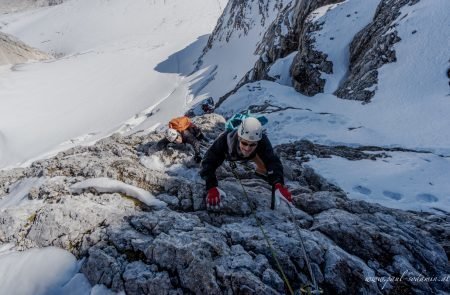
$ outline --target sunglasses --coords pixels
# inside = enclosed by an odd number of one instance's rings
[[[240,140],[240,144],[242,144],[244,146],[254,147],[257,146],[257,143],[251,143]]]

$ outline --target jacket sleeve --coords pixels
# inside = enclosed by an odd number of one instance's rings
[[[170,143],[168,139],[166,138],[162,138],[161,140],[157,142],[156,146],[155,146],[157,151],[161,150],[167,147],[168,144]]]
[[[191,131],[191,132],[195,137],[196,138],[199,140],[203,140],[205,138],[202,132],[199,127],[198,127],[194,124],[192,122],[190,128],[189,126],[189,131]]]
[[[222,164],[225,159],[226,152],[228,147],[227,144],[227,134],[228,133],[224,132],[216,139],[206,152],[201,164],[200,176],[205,180],[206,184],[206,191],[213,187],[217,187],[218,183],[215,173],[218,167]]]
[[[183,143],[185,143],[189,144],[193,147],[195,155],[198,156],[200,155],[200,143],[198,139],[190,132],[188,131],[184,131],[182,135],[183,139]]]
[[[284,176],[283,167],[281,162],[278,156],[276,155],[268,138],[264,133],[260,143],[258,147],[257,153],[266,166],[268,175],[268,180],[269,184],[273,185],[277,183],[284,184]]]

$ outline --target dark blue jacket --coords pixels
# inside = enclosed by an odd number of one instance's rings
[[[236,129],[231,131],[226,131],[219,135],[207,151],[201,163],[201,168],[200,175],[206,182],[206,188],[207,190],[218,185],[218,182],[215,173],[216,169],[222,164],[224,160],[233,161],[249,161],[257,155],[261,158],[266,167],[268,175],[268,180],[269,184],[273,185],[276,183],[284,184],[283,167],[279,158],[274,152],[271,144],[267,136],[263,134],[262,138],[259,142],[254,152],[247,157],[243,156],[239,149],[239,143]]]

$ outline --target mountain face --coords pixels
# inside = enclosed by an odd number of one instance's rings
[[[194,94],[199,95],[204,93],[214,97],[216,102],[226,93],[235,88],[237,83],[243,78],[259,57],[254,53],[265,32],[281,10],[290,3],[290,0],[252,0],[248,1],[228,1],[226,6],[201,55],[196,64],[196,71],[202,72],[199,70],[207,71],[202,80],[204,83],[198,86],[194,87]],[[247,58],[236,58],[235,52],[238,52],[241,57],[245,56]]]
[[[293,86],[300,93],[311,96],[324,92],[325,80],[322,73],[333,74],[333,62],[327,59],[328,55],[317,49],[314,33],[321,29],[322,24],[310,15],[316,9],[329,5],[343,2],[338,0],[311,1],[307,0],[294,0],[273,7],[278,9],[275,20],[269,25],[255,51],[259,57],[253,67],[237,85],[236,89],[246,83],[263,79],[274,80],[269,74],[270,67],[278,60],[296,52],[291,64],[290,71]],[[334,90],[334,94],[341,98],[369,102],[375,93],[373,89],[378,81],[378,70],[383,64],[396,62],[396,53],[393,45],[400,41],[396,28],[396,21],[402,8],[416,4],[419,0],[381,0],[370,23],[358,33],[354,37],[349,46],[350,59],[347,71],[338,88]],[[207,50],[218,40],[226,40],[238,29],[242,29],[245,33],[251,25],[242,22],[245,17],[243,5],[241,1],[230,1],[228,6],[236,8],[234,13],[223,15],[208,43]],[[266,14],[262,14],[260,19],[264,19]]]
[[[248,1],[240,0],[235,1],[229,1],[223,13],[219,19],[215,28],[209,38],[206,46],[204,52],[205,53],[217,43],[229,42],[231,37],[234,35],[240,37],[248,35],[249,31],[257,27],[267,27],[270,23],[272,16],[282,9],[286,0],[252,0]]]
[[[19,40],[9,35],[0,32],[0,65],[23,63],[29,60],[41,60],[50,58],[49,55],[41,51],[31,47],[25,44]]]
[[[226,194],[221,212],[208,211],[205,206],[203,181],[192,172],[193,163],[190,149],[171,145],[164,149],[157,146],[162,134],[154,133],[148,135],[113,136],[87,147],[78,147],[59,153],[56,157],[34,162],[29,168],[0,172],[0,204],[3,208],[0,224],[0,242],[16,244],[21,249],[54,246],[68,250],[79,258],[85,258],[80,269],[92,285],[102,284],[113,291],[129,294],[219,294],[238,293],[261,294],[285,294],[285,284],[255,217],[262,223],[291,287],[296,290],[310,282],[305,259],[300,250],[300,238],[295,228],[299,226],[316,280],[326,294],[338,294],[437,293],[445,291],[445,282],[424,282],[419,284],[406,280],[399,283],[369,281],[378,276],[393,276],[406,272],[406,276],[411,277],[418,273],[432,274],[438,277],[448,272],[448,265],[450,220],[428,213],[412,213],[348,199],[341,189],[329,183],[311,169],[302,165],[303,156],[310,154],[321,156],[339,155],[355,159],[376,159],[384,154],[367,150],[331,148],[302,141],[275,147],[285,167],[285,175],[294,195],[293,216],[287,208],[270,211],[270,188],[265,181],[254,175],[253,168],[239,165],[235,172],[225,164],[216,173]],[[212,114],[195,118],[194,122],[203,127],[207,136],[213,138],[223,131],[225,121],[220,115]],[[141,202],[132,196],[137,189],[143,189],[168,205],[161,207]],[[81,185],[87,180],[113,181],[113,186]],[[23,206],[15,208],[13,197],[24,195]],[[241,185],[233,178],[236,173],[241,180],[249,198],[244,197]],[[181,165],[179,169],[170,169],[173,164]],[[160,168],[155,169],[155,162],[160,162]]]
[[[102,285],[113,291],[133,294],[287,294],[287,281],[296,292],[311,283],[307,259],[316,281],[325,294],[447,294],[449,281],[427,279],[448,277],[450,250],[450,215],[446,212],[418,212],[387,208],[372,202],[350,199],[346,191],[317,173],[308,165],[312,160],[336,158],[374,163],[389,162],[391,152],[402,149],[370,146],[323,145],[298,138],[273,146],[284,166],[285,180],[293,194],[292,212],[285,206],[278,210],[270,210],[271,186],[254,174],[253,166],[239,163],[235,171],[226,162],[216,171],[221,187],[226,193],[221,211],[206,210],[205,188],[190,148],[183,145],[170,144],[163,148],[158,145],[164,134],[151,131],[126,135],[115,134],[88,146],[78,146],[59,153],[53,157],[33,162],[30,167],[0,171],[0,245],[11,243],[17,250],[53,246],[67,250],[81,260],[80,271],[92,285]],[[366,128],[344,116],[316,109],[317,105],[295,105],[291,101],[303,99],[298,92],[308,95],[324,92],[329,82],[326,75],[337,74],[337,66],[328,53],[321,51],[318,40],[324,17],[347,1],[318,1],[230,0],[198,62],[198,69],[216,63],[203,79],[208,81],[202,90],[217,84],[225,84],[217,93],[224,94],[234,88],[240,96],[230,96],[223,104],[235,113],[244,109],[269,116],[270,137],[276,139],[288,129],[309,129],[309,122],[325,120],[335,133],[352,135]],[[368,102],[372,98],[380,66],[397,59],[393,45],[400,40],[395,31],[395,21],[401,9],[419,1],[381,0],[365,25],[349,42],[348,72],[332,91],[342,98]],[[217,113],[193,118],[208,138],[215,138],[224,131],[225,118]],[[279,84],[279,78],[270,71],[284,61],[289,80]],[[5,48],[19,48],[10,37],[4,36]],[[143,116],[152,117],[161,110],[156,108]],[[228,52],[227,59],[220,59],[217,52]],[[328,110],[331,98],[343,102],[334,96],[323,103]],[[142,194],[158,202],[144,202]],[[308,257],[300,251],[303,240]],[[210,144],[204,143],[201,148],[203,154]],[[238,70],[225,71],[243,64]],[[394,192],[389,193],[394,198],[401,198]],[[369,194],[365,187],[355,187]],[[294,99],[283,101],[284,95]],[[26,47],[16,55],[25,54]],[[245,63],[238,56],[245,55]],[[266,232],[271,245],[264,238]]]
[[[252,77],[252,80],[258,80],[268,78],[267,73],[269,68],[277,59],[285,57],[295,51],[303,52],[311,46],[311,41],[307,39],[307,33],[312,31],[311,24],[307,22],[307,18],[311,12],[320,7],[330,4],[342,2],[338,0],[327,0],[315,1],[308,0],[304,1],[291,1],[286,8],[280,12],[276,20],[270,25],[257,49],[257,53],[263,57],[255,64]]]
[[[395,62],[397,59],[395,50],[392,46],[401,40],[396,29],[397,24],[396,21],[400,14],[400,10],[407,5],[411,6],[419,2],[419,0],[399,0],[395,1],[381,1],[378,7],[372,22],[357,34],[350,45],[350,60],[349,73],[335,93],[339,97],[346,99],[353,99],[368,102],[375,95],[375,90],[368,90],[378,83],[378,69],[385,64]]]
[[[50,6],[58,5],[64,2],[64,0],[0,0],[0,13],[7,13],[25,10],[27,9],[39,7]]]

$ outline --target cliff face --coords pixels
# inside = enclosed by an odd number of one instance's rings
[[[268,58],[262,58],[254,65],[254,80],[267,79],[267,72],[271,64],[278,59],[294,51],[298,51],[291,65],[291,72],[294,88],[301,93],[310,96],[324,92],[325,80],[322,73],[333,74],[333,63],[327,59],[327,54],[318,50],[315,42],[314,33],[320,30],[321,23],[308,16],[316,9],[326,5],[342,2],[340,1],[304,1],[296,1],[291,4],[271,26],[259,48],[259,53]],[[348,73],[335,93],[340,98],[359,100],[367,102],[374,94],[375,90],[368,90],[377,83],[377,69],[384,64],[396,61],[393,45],[400,40],[395,29],[395,21],[400,14],[400,9],[406,5],[413,5],[419,1],[398,1],[381,1],[371,22],[361,31],[355,35],[350,45],[350,60]]]
[[[305,1],[293,1],[289,3],[285,9],[281,11],[277,18],[271,25],[266,32],[256,52],[263,57],[258,60],[254,67],[252,79],[258,80],[267,78],[267,73],[268,69],[277,59],[282,58],[295,51],[303,52],[311,47],[311,41],[307,40],[309,32],[313,31],[310,24],[307,20],[310,13],[316,9],[325,5],[341,2],[340,0],[326,0],[314,1],[309,0]]]
[[[400,14],[400,10],[407,5],[413,5],[419,2],[419,0],[403,0],[389,1],[385,0],[380,2],[372,22],[355,36],[350,46],[350,60],[349,73],[335,93],[339,98],[359,100],[367,102],[374,96],[375,91],[372,87],[378,83],[378,70],[383,64],[395,62],[397,59],[393,45],[401,40],[396,30],[396,21]]]
[[[51,58],[51,55],[31,47],[14,37],[5,33],[0,32],[0,65],[23,63],[29,60],[42,60]],[[7,0],[5,1],[1,1],[0,6],[0,13],[7,13],[45,6],[52,6],[61,4],[64,0],[12,0],[14,1]]]
[[[248,193],[248,200],[227,164],[217,171],[221,187],[226,193],[221,212],[206,211],[203,181],[198,177],[189,148],[171,145],[164,149],[158,149],[159,133],[146,136],[113,136],[88,147],[77,147],[61,153],[53,158],[35,162],[30,168],[0,172],[2,215],[0,222],[0,243],[15,243],[19,249],[50,246],[61,247],[85,259],[81,269],[92,284],[103,284],[114,291],[124,291],[128,294],[164,293],[225,294],[229,292],[242,293],[284,294],[285,288],[282,276],[255,219],[254,212],[265,230],[288,281],[295,290],[308,283],[309,277],[305,258],[300,250],[300,237],[295,228],[299,226],[317,283],[326,293],[341,294],[365,293],[369,294],[406,293],[441,293],[449,286],[442,282],[424,282],[419,284],[405,280],[400,283],[369,281],[375,277],[399,276],[406,271],[408,276],[427,273],[439,277],[449,272],[448,257],[449,217],[406,212],[347,198],[344,192],[301,164],[309,155],[326,156],[334,154],[349,158],[382,158],[382,153],[366,152],[361,149],[346,149],[321,146],[304,141],[278,146],[276,150],[283,162],[286,177],[294,196],[293,216],[285,206],[276,211],[270,210],[270,188],[264,180],[254,176],[252,167],[239,165],[236,172]],[[196,123],[204,127],[207,136],[215,137],[223,130],[224,118],[213,114],[196,118]],[[139,188],[148,191],[167,206],[153,206],[137,200],[133,195]],[[79,185],[90,179],[109,179],[113,186]],[[20,192],[25,195],[19,209],[12,200]]]
[[[64,2],[64,0],[4,0],[0,2],[0,13],[7,13],[25,10],[38,7],[51,6],[58,5]]]
[[[318,26],[307,21],[310,13],[316,9],[325,5],[341,2],[338,0],[328,0],[312,1],[309,0],[305,1],[290,1],[286,2],[285,6],[278,6],[277,16],[266,30],[254,52],[259,56],[254,65],[239,81],[233,90],[222,97],[219,101],[219,105],[231,94],[233,93],[244,84],[262,79],[274,81],[275,79],[269,73],[274,63],[293,53],[298,51],[299,55],[295,57],[296,61],[306,55],[308,60],[307,65],[308,69],[313,68],[313,61],[317,64],[321,63],[325,63],[326,71],[330,71],[331,64],[325,60],[327,56],[313,49],[313,41],[308,34]],[[311,70],[297,69],[295,74],[289,74],[298,78],[291,79],[296,89],[303,93],[313,94],[315,90],[309,88],[314,88],[314,81],[318,81],[323,87],[324,81],[315,73],[313,74]],[[302,81],[301,85],[296,81]]]
[[[226,93],[234,89],[239,81],[243,79],[246,74],[253,66],[255,62],[259,57],[255,52],[256,48],[266,30],[279,13],[291,0],[257,0],[245,1],[239,0],[237,1],[229,1],[217,23],[215,28],[210,36],[201,56],[199,58],[196,64],[196,70],[200,70],[203,82],[194,86],[194,92],[196,96],[201,92],[213,97],[216,102]]]
[[[204,54],[216,44],[218,45],[224,42],[229,42],[231,37],[233,36],[243,37],[249,33],[249,31],[256,27],[265,27],[270,24],[270,20],[279,10],[283,8],[285,0],[264,0],[260,1],[252,0],[248,1],[240,0],[235,1],[229,1],[224,11],[219,19],[215,28],[208,40],[208,42],[204,50]]]
[[[291,209],[284,205],[278,210],[270,210],[271,186],[254,174],[254,167],[247,163],[240,163],[234,172],[226,162],[216,170],[221,189],[226,192],[221,211],[206,210],[204,181],[198,176],[198,165],[192,160],[193,152],[188,146],[171,144],[163,148],[158,144],[164,135],[154,132],[148,134],[137,133],[129,136],[113,135],[90,146],[74,147],[48,159],[36,161],[28,168],[0,171],[0,245],[11,243],[15,250],[52,246],[60,247],[83,259],[80,271],[86,276],[91,284],[102,284],[114,291],[131,294],[286,294],[284,275],[295,291],[311,283],[307,260],[311,263],[312,274],[325,294],[446,294],[450,287],[448,283],[450,247],[450,215],[445,212],[438,214],[389,209],[381,205],[349,199],[343,189],[329,182],[305,164],[312,158],[328,158],[334,156],[350,160],[386,160],[388,149],[361,146],[357,148],[320,145],[304,140],[274,146],[283,164],[286,183],[294,196]],[[236,0],[229,3],[210,38],[199,65],[213,49],[252,34],[262,37],[258,46],[252,43],[261,57],[240,83],[261,79],[274,79],[268,73],[275,63],[291,54],[295,54],[289,67],[295,89],[310,96],[322,92],[326,86],[325,75],[335,72],[336,68],[326,53],[320,51],[315,36],[323,24],[311,14],[323,5],[333,4],[340,1],[250,1]],[[380,1],[374,20],[355,36],[350,46],[350,69],[336,93],[343,98],[369,101],[379,65],[396,59],[391,45],[398,41],[392,24],[402,6],[415,3],[401,0]],[[333,127],[333,132],[340,128],[350,132],[364,128],[339,116],[306,106],[292,105],[290,100],[279,101],[267,88],[276,83],[269,85],[248,84],[244,99],[251,98],[246,106],[236,105],[233,113],[246,109],[275,118],[269,124],[274,125],[272,136],[283,133],[283,124],[293,128],[306,128],[307,121],[327,120]],[[216,138],[224,129],[225,119],[216,113],[193,118],[208,138]],[[290,98],[297,99],[298,93],[287,87],[277,85],[279,94],[288,89]],[[307,256],[301,252],[301,240],[305,245]],[[201,148],[203,154],[210,144],[204,143]]]
[[[0,65],[21,63],[25,62],[29,60],[41,60],[50,58],[51,57],[47,54],[29,46],[28,46],[19,40],[9,35],[0,32]]]
[[[338,0],[310,1],[303,1],[297,0],[287,2],[282,6],[276,6],[279,10],[275,19],[267,28],[255,51],[259,58],[254,65],[238,83],[235,90],[246,83],[263,79],[268,80],[275,80],[268,73],[275,62],[291,54],[296,53],[291,63],[290,72],[293,87],[301,93],[310,96],[324,92],[326,80],[324,74],[332,75],[334,66],[327,53],[320,50],[316,42],[316,34],[320,33],[323,23],[313,16],[317,9],[326,10],[331,4],[338,4],[342,2]],[[375,93],[378,80],[378,69],[385,64],[395,62],[397,59],[394,44],[401,40],[396,30],[402,8],[416,4],[419,0],[380,0],[375,13],[370,21],[364,28],[354,35],[348,46],[349,61],[346,74],[340,79],[340,83],[333,91],[335,95],[341,98],[369,102]],[[219,35],[225,40],[238,28],[245,32],[248,26],[237,20],[243,19],[243,12],[241,8],[230,18],[230,14],[224,14],[210,40],[217,39]],[[228,27],[225,31],[223,25],[232,21],[240,26]],[[238,1],[231,1],[229,6],[238,7]]]

